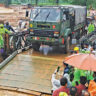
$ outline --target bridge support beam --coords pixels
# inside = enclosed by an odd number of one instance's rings
[[[18,53],[18,51],[16,51],[13,53],[1,63],[0,64],[0,69],[2,69],[7,63],[8,65],[8,62],[12,60]]]

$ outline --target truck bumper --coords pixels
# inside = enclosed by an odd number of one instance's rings
[[[49,45],[64,45],[64,38],[58,38],[60,39],[56,38],[45,37],[41,37],[31,36],[29,40],[31,41],[29,42],[35,43],[39,43],[39,44],[43,43]]]

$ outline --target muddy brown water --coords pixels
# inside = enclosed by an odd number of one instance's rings
[[[11,88],[17,88],[17,90],[22,89],[32,90],[34,91],[46,93],[51,93],[51,89],[52,87],[51,82],[51,78],[52,74],[55,70],[57,67],[62,65],[62,62],[66,56],[68,56],[68,53],[67,55],[56,52],[55,53],[53,52],[50,53],[46,56],[45,57],[42,53],[38,52],[32,50],[34,49],[31,49],[29,50],[19,54],[4,67],[0,72],[0,86],[7,86]],[[9,93],[11,94],[10,91]],[[18,93],[13,93],[16,94]],[[6,95],[1,95],[4,96]],[[14,96],[16,95],[11,95]],[[25,96],[27,95],[22,95]],[[7,96],[9,96],[8,94]],[[18,96],[17,94],[16,96]]]

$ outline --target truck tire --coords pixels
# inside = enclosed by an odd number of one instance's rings
[[[87,33],[87,29],[86,31],[84,26],[82,29],[82,30],[84,37]]]
[[[40,45],[38,44],[32,44],[32,49],[33,47],[34,51],[39,51]]]
[[[76,33],[76,37],[74,37],[78,40],[79,40],[81,36],[80,29],[78,29]]]
[[[67,54],[69,52],[70,48],[70,36],[68,36],[66,40],[65,47],[65,51],[64,49],[65,52],[63,53]]]

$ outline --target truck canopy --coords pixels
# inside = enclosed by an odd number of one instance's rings
[[[71,7],[72,8],[75,10],[75,25],[77,25],[86,21],[87,11],[87,10],[86,6],[72,5],[62,5],[63,9],[64,7],[69,9],[69,11]]]

